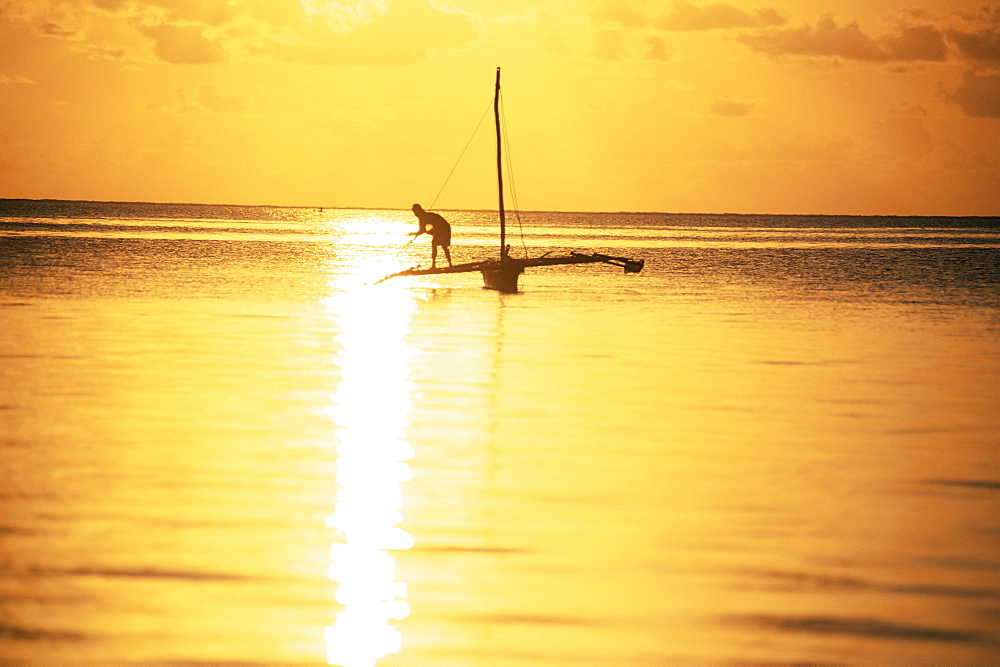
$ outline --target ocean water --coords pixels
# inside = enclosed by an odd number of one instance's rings
[[[426,237],[405,245],[416,223],[409,211],[0,201],[0,660],[5,664],[532,665],[998,664],[1000,653],[1000,218],[970,218],[527,213],[511,219],[512,252],[596,251],[646,260],[639,276],[600,264],[529,269],[513,296],[484,290],[478,273],[374,281],[430,257]],[[494,214],[445,210],[454,228],[454,261],[476,261],[495,253]]]

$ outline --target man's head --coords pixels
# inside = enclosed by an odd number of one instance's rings
[[[420,204],[414,204],[412,207],[413,212],[416,214],[422,213],[423,209]]]

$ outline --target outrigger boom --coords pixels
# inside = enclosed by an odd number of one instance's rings
[[[494,260],[486,260],[444,267],[426,268],[414,267],[397,272],[384,277],[374,283],[374,285],[395,277],[406,276],[431,275],[481,271],[487,288],[512,293],[517,291],[516,279],[525,268],[531,267],[591,263],[604,263],[622,267],[625,273],[639,273],[644,266],[644,260],[635,260],[596,253],[588,254],[573,252],[568,256],[559,256],[553,257],[543,256],[535,258],[519,259],[507,257],[505,262]],[[513,275],[513,288],[504,288],[501,282],[495,282],[495,286],[490,284],[490,279],[502,280],[508,275]]]
[[[568,256],[551,256],[544,255],[534,258],[517,259],[509,256],[509,247],[506,243],[506,223],[503,192],[502,165],[501,130],[499,109],[500,95],[500,67],[496,73],[495,95],[493,104],[496,130],[497,172],[499,195],[500,249],[499,258],[443,267],[426,268],[414,267],[400,271],[380,279],[376,284],[394,277],[405,276],[430,275],[480,271],[483,276],[485,288],[492,289],[505,293],[516,293],[518,289],[518,279],[526,267],[532,267],[590,263],[604,263],[622,267],[625,273],[638,273],[644,268],[644,260],[635,260],[596,253],[588,254],[573,252]]]

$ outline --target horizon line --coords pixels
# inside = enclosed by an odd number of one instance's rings
[[[518,209],[519,213],[582,213],[632,215],[689,215],[724,216],[844,217],[924,218],[1000,218],[1000,214],[920,214],[878,213],[762,213],[670,211],[582,210],[556,209]],[[346,206],[270,204],[205,203],[199,202],[128,200],[104,200],[16,197],[0,197],[0,201],[55,202],[101,204],[123,204],[252,208],[358,210],[373,210],[406,211],[410,207]],[[495,212],[496,208],[472,208],[441,207],[434,209],[440,211],[471,212]],[[514,208],[507,211],[514,212]]]

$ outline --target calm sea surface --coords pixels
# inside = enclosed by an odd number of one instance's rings
[[[484,290],[478,273],[373,281],[430,257],[427,236],[404,246],[417,222],[408,211],[0,201],[0,661],[4,664],[528,665],[999,664],[1000,642],[1000,219],[533,213],[511,220],[513,253],[585,250],[646,259],[639,276],[603,264],[529,269],[514,296]],[[454,227],[454,261],[476,261],[494,254],[494,214],[444,211]]]

